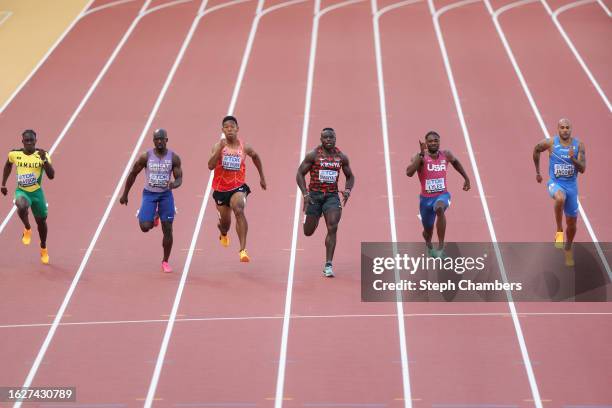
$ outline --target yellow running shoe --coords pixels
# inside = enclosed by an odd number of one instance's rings
[[[240,251],[240,262],[250,262],[250,258],[245,249]]]
[[[557,231],[555,235],[555,248],[562,249],[564,246],[564,235],[563,231]]]
[[[571,267],[575,266],[574,258],[573,257],[573,253],[571,249],[568,251],[567,249],[565,252],[565,262],[566,266]]]
[[[31,241],[31,237],[32,231],[31,229],[25,229],[25,227],[22,236],[22,243],[25,245],[29,245]]]
[[[230,243],[230,239],[228,235],[221,235],[220,234],[219,239],[220,242],[223,247],[228,247]]]
[[[40,252],[41,256],[41,262],[46,265],[47,264],[49,264],[49,258],[48,249],[46,248],[41,248]]]

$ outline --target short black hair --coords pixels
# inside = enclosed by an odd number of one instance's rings
[[[222,121],[222,127],[225,123],[225,122],[230,120],[235,122],[235,123],[238,127],[238,122],[236,118],[234,116],[230,115],[226,116],[225,116]]]
[[[322,129],[321,134],[324,132],[329,131],[330,131],[335,134],[335,130],[333,128],[329,127],[326,127]]]
[[[35,139],[37,136],[37,135],[35,131],[31,129],[27,129],[22,133],[22,137],[24,137],[28,135],[33,135]]]
[[[440,135],[436,132],[434,131],[430,131],[425,135],[425,139],[426,141],[429,136],[435,136],[439,139],[440,139]]]
[[[167,132],[166,130],[162,128],[159,128],[154,131],[153,135],[154,139],[156,137],[160,137],[167,138]]]

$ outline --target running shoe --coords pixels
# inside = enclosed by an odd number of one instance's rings
[[[246,251],[246,249],[240,251],[240,262],[250,262],[250,258]]]
[[[227,234],[225,235],[221,235],[219,236],[219,240],[222,246],[224,247],[228,247],[230,244],[230,239],[228,235]]]
[[[171,273],[173,271],[171,267],[168,262],[164,261],[162,263],[162,271],[166,273]]]
[[[571,249],[565,251],[565,262],[566,266],[571,267],[575,266],[574,258],[573,257],[573,253]]]
[[[31,237],[32,231],[31,229],[25,229],[25,227],[22,236],[22,243],[25,245],[30,245],[31,241]]]
[[[324,267],[323,274],[326,277],[330,277],[330,278],[335,276],[333,271],[332,264],[328,262],[329,263],[326,263]]]
[[[49,258],[48,249],[46,248],[41,248],[40,251],[41,258],[41,262],[46,265],[47,264],[49,264]]]
[[[562,249],[564,246],[564,235],[563,231],[557,231],[555,235],[555,248]]]

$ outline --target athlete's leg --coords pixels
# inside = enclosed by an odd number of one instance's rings
[[[303,229],[305,237],[306,236],[310,236],[316,231],[319,222],[320,216],[306,215],[305,220],[303,224]]]
[[[170,221],[161,221],[163,236],[162,244],[163,248],[163,261],[168,262],[171,253],[173,242],[173,223]]]
[[[28,211],[30,207],[30,203],[26,197],[22,195],[17,195],[15,198],[15,205],[17,208],[17,212],[19,217],[27,230],[30,230],[31,228],[28,215]]]
[[[248,230],[248,223],[244,211],[246,204],[246,194],[241,192],[237,192],[232,195],[230,202],[230,207],[233,212],[235,216],[236,222],[236,231],[238,235],[240,243],[240,251],[244,250],[246,246],[246,241]]]
[[[138,215],[139,226],[142,232],[147,232],[154,227],[154,218],[156,211],[158,202],[156,198],[158,194],[149,192],[145,190],[143,193],[141,206]]]
[[[555,199],[554,209],[555,219],[557,228],[557,232],[563,232],[563,223],[562,225],[563,217],[563,210],[565,203],[566,198],[565,193],[562,189],[558,189],[554,194],[554,201]]]
[[[446,219],[445,212],[450,204],[450,193],[444,193],[437,197],[434,206],[434,210],[437,219],[436,223],[436,227],[438,238],[438,249],[441,250],[444,248],[445,237],[446,227]]]
[[[443,249],[444,245],[446,227],[445,206],[441,202],[437,202],[435,207],[435,211],[437,220],[436,221],[436,228],[438,239],[438,249],[441,250]]]
[[[570,250],[574,239],[576,234],[576,231],[577,217],[571,217],[566,215],[566,232],[567,238],[565,244],[565,250]]]
[[[426,245],[429,250],[433,249],[432,240],[433,234],[433,230],[435,219],[435,213],[430,199],[426,197],[420,197],[419,209],[421,220],[423,226],[423,230],[422,235],[425,241]]]
[[[218,216],[218,222],[217,226],[219,230],[221,235],[227,235],[231,225],[231,215],[232,211],[229,206],[221,205],[216,205]]]
[[[37,224],[37,227],[40,239],[40,247],[42,248],[46,248],[46,242],[47,238],[48,228],[46,221],[47,217],[40,217],[34,216],[35,220]]]
[[[330,209],[324,212],[324,216],[326,223],[327,230],[327,234],[325,239],[326,255],[326,264],[331,264],[333,260],[334,253],[336,245],[336,238],[338,226],[339,222],[341,218],[341,209],[337,209],[333,208],[335,209]]]

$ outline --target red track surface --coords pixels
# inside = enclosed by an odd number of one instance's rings
[[[143,406],[182,273],[189,273],[156,390],[155,406],[173,407],[274,406],[291,251],[296,187],[293,175],[299,162],[314,6],[309,0],[270,11],[260,19],[234,110],[241,123],[241,137],[262,155],[269,188],[263,192],[250,162],[248,181],[253,191],[248,204],[250,264],[238,264],[236,235],[228,250],[218,245],[215,206],[208,200],[191,263],[185,266],[209,176],[202,166],[219,134],[219,120],[228,110],[258,2],[246,1],[203,16],[151,126],[169,129],[169,147],[181,155],[186,181],[174,194],[179,212],[174,227],[173,276],[159,273],[161,231],[142,235],[133,216],[140,203],[140,179],[132,190],[128,208],[114,204],[32,384],[77,386],[78,406]],[[322,279],[324,223],[312,238],[300,234],[297,241],[283,392],[285,407],[405,407],[396,304],[360,302],[360,242],[391,240],[390,220],[370,2],[358,2],[331,11],[320,18],[307,148],[317,145],[319,128],[332,125],[338,131],[338,146],[349,155],[358,182],[340,223],[334,279]],[[427,3],[421,2],[392,10],[380,19],[395,220],[398,241],[421,241],[417,201],[418,183],[403,174],[420,136],[432,128],[441,132],[443,145],[461,159],[472,180],[472,191],[461,192],[461,178],[450,173],[452,199],[447,241],[491,241],[475,176],[477,169],[498,241],[550,242],[553,229],[552,206],[543,185],[535,184],[531,158],[532,147],[543,135],[484,4],[474,3],[448,11],[439,18],[477,166],[471,164]],[[49,205],[51,267],[39,266],[36,245],[25,249],[18,239],[22,227],[15,216],[1,233],[0,385],[22,385],[118,183],[198,9],[199,0],[170,6],[143,17],[55,152],[56,180],[44,182]],[[404,303],[410,387],[413,407],[527,407],[535,404],[508,303],[475,304]],[[605,146],[610,114],[540,3],[520,6],[501,15],[500,23],[550,133],[559,117],[566,116],[573,120],[576,135],[586,142],[589,161],[586,175],[580,178],[580,199],[599,240],[612,241],[609,188],[609,167]],[[518,315],[543,407],[611,405],[612,325],[610,304],[520,304],[517,312],[579,312],[592,314]],[[2,151],[17,146],[18,135],[26,126],[38,130],[40,147],[50,148],[144,2],[136,0],[84,16],[0,117]],[[612,94],[609,39],[612,28],[600,5],[593,3],[565,11],[559,19],[608,98]],[[577,240],[592,240],[580,219]],[[10,209],[10,199],[0,200],[2,220]],[[140,152],[151,144],[148,130]],[[548,2],[553,10],[566,3]],[[495,10],[508,3],[495,0]],[[436,2],[437,10],[451,2]],[[324,1],[321,9],[338,3]],[[283,2],[264,3],[264,9]]]

